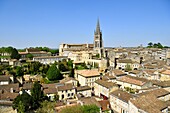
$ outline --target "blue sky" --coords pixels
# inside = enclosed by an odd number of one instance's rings
[[[0,47],[5,46],[12,46],[17,48],[21,48],[41,46],[46,46],[52,48],[58,48],[60,43],[93,43],[94,30],[95,30],[98,17],[100,20],[100,25],[103,35],[104,45],[105,47],[134,46],[138,46],[142,43],[145,47],[149,41],[155,43],[159,42],[164,45],[170,46],[170,0],[0,0]]]

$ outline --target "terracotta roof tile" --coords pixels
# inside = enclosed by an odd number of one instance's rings
[[[33,87],[33,83],[27,83],[23,84],[23,89],[29,90]]]
[[[98,106],[99,107],[101,107],[100,103],[94,98],[92,97],[83,97],[85,98],[80,98],[80,101],[83,102],[84,105],[90,105],[94,104]]]
[[[94,69],[90,70],[77,70],[76,74],[77,72],[80,76],[81,75],[85,77],[89,77],[100,76],[100,71],[99,73],[98,69]]]
[[[19,92],[20,91],[19,86],[19,84],[17,83],[13,84],[3,85],[0,85],[0,90],[3,92],[11,92],[11,90],[14,92]]]
[[[164,88],[165,87],[170,87],[170,81],[162,81],[152,80],[150,81],[154,84],[152,85],[156,85]]]
[[[131,84],[135,84],[136,85],[141,86],[148,82],[148,80],[144,78],[134,77],[127,75],[128,76],[124,76],[120,78],[118,78],[118,81],[126,82]]]
[[[102,80],[99,79],[94,82],[102,86],[107,88],[118,87],[117,84],[113,83],[114,82],[109,82]]]
[[[145,111],[149,113],[163,113],[160,111],[168,107],[166,103],[156,98],[155,96],[151,95],[144,95],[142,96],[141,96],[137,98],[135,98],[130,100],[137,108]]]
[[[100,100],[102,101],[98,101],[101,106],[102,111],[106,111],[112,109],[110,108],[110,104],[109,100]]]
[[[162,72],[161,73],[161,74],[170,75],[170,70],[166,70]]]
[[[131,100],[129,99],[135,97],[133,95],[119,89],[117,90],[116,90],[110,93],[110,95],[112,95],[127,103],[128,103],[128,100]]]
[[[118,60],[118,63],[132,63],[132,60],[130,59],[122,59]]]
[[[122,71],[117,69],[115,69],[112,71],[113,75],[118,76],[126,75],[127,74]]]
[[[138,96],[149,95],[153,95],[158,98],[159,97],[164,96],[170,94],[170,92],[162,88],[158,89],[159,88],[155,89],[141,93],[138,94]]]
[[[79,91],[91,90],[92,89],[88,86],[81,86],[76,88],[78,92]]]
[[[75,89],[75,87],[71,84],[66,84],[62,86],[59,86],[57,87],[58,91],[62,91]]]
[[[5,92],[7,93],[0,94],[0,100],[13,100],[20,94],[18,93],[13,93]]]
[[[0,81],[9,81],[11,76],[1,75],[0,77]]]
[[[57,92],[58,92],[56,88],[47,88],[49,89],[44,89],[44,93],[47,94],[57,94]]]

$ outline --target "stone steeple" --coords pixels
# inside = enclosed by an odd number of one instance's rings
[[[94,33],[94,48],[95,54],[99,54],[101,58],[102,55],[103,57],[103,46],[102,33],[100,30],[100,26],[99,19],[97,21],[96,29]]]
[[[99,20],[98,18],[96,29],[96,34],[100,34],[100,25]]]

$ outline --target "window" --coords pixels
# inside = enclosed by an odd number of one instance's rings
[[[62,100],[64,97],[64,95],[62,95]]]

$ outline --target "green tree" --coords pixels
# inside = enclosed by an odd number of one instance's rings
[[[59,49],[50,49],[50,52],[53,54],[58,54],[59,53]]]
[[[47,73],[47,78],[51,81],[57,80],[61,80],[63,78],[62,74],[61,74],[59,69],[57,69],[56,65],[53,64],[48,70]]]
[[[44,94],[43,93],[41,84],[40,84],[37,82],[35,82],[32,89],[31,90],[31,95],[33,99],[33,101],[32,105],[33,109],[37,109],[40,105],[40,102],[44,101],[43,100]]]
[[[58,101],[59,99],[59,95],[55,95],[54,97],[54,101]]]
[[[28,65],[30,73],[33,74],[37,74],[38,73],[40,68],[42,65],[40,62],[31,62],[33,63],[29,64],[29,67]]]
[[[11,59],[20,59],[20,57],[21,57],[16,48],[13,48],[11,52]]]
[[[66,107],[62,109],[59,113],[99,113],[100,112],[100,108],[95,105],[91,104],[93,105],[85,105],[81,106],[79,105],[70,107]]]
[[[154,43],[153,46],[153,48],[157,48],[158,46],[158,44]]]
[[[16,71],[16,76],[20,77],[24,75],[24,71],[22,67],[17,66]]]
[[[73,77],[74,79],[74,69],[73,68],[70,70],[69,77]]]
[[[18,111],[16,112],[21,113],[25,113],[25,107],[22,101],[19,101],[18,107]]]
[[[0,52],[3,53],[9,53],[10,55],[8,56],[12,59],[19,59],[20,57],[20,56],[16,48],[10,47],[2,47],[1,49],[0,47]]]
[[[40,113],[54,113],[55,112],[54,108],[55,106],[55,102],[44,101],[41,103],[41,107],[37,109],[37,111],[35,112]]]
[[[100,111],[99,107],[98,107],[95,105],[84,105],[83,107],[82,105],[82,109],[83,113],[99,113]]]
[[[73,61],[69,59],[67,63],[69,69],[71,70],[73,67]]]
[[[152,47],[153,45],[152,41],[151,43],[150,41],[148,44],[148,47]]]
[[[26,111],[30,110],[32,106],[31,106],[33,101],[32,98],[28,93],[24,92],[22,94],[17,96],[14,100],[13,103],[13,107],[12,105],[13,109],[17,109],[17,111]]]
[[[132,70],[129,64],[127,64],[125,70],[126,71],[131,71]]]
[[[33,55],[29,53],[29,54],[26,55],[26,58],[33,59]]]
[[[58,68],[59,66],[59,70],[61,70],[63,72],[68,71],[68,66],[66,65],[63,64],[65,63],[59,63]]]
[[[100,58],[100,55],[98,54],[96,54],[96,58]]]
[[[157,47],[162,49],[163,47],[161,43],[157,43]]]

